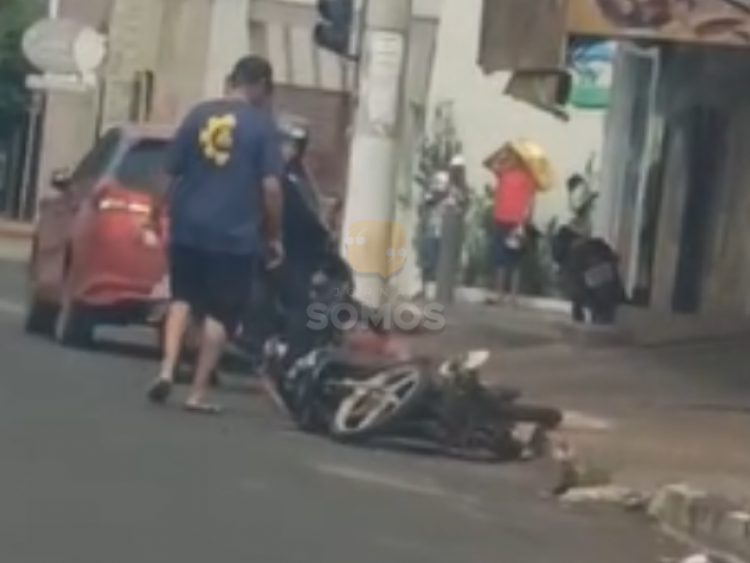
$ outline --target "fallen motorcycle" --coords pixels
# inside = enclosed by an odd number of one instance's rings
[[[479,370],[489,357],[488,351],[478,350],[457,356],[437,365],[425,359],[409,358],[378,358],[353,354],[341,347],[329,346],[312,350],[289,365],[285,361],[286,345],[278,339],[267,342],[264,354],[266,358],[265,370],[272,380],[277,399],[301,430],[332,437],[344,443],[365,444],[375,441],[402,440],[429,442],[450,455],[496,461],[518,459],[527,455],[544,436],[560,424],[563,415],[557,408],[521,403],[519,390],[484,385],[479,378]],[[520,425],[529,425],[532,431],[526,439],[520,439],[518,430]]]
[[[447,360],[434,369],[412,362],[375,371],[368,377],[343,381],[342,385],[351,389],[339,402],[336,411],[330,419],[329,433],[333,438],[350,443],[363,443],[375,439],[407,439],[431,442],[450,455],[497,461],[520,459],[551,430],[555,429],[562,422],[562,413],[556,408],[519,402],[521,395],[519,390],[483,385],[478,372],[490,356],[486,350],[476,350]],[[520,425],[532,426],[531,438],[521,439],[517,431]]]
[[[285,343],[278,341],[269,341],[266,346],[264,372],[271,379],[276,398],[300,429],[308,432],[329,435],[333,427],[334,417],[341,405],[356,389],[371,382],[376,374],[403,372],[416,369],[416,365],[411,360],[379,359],[381,360],[355,358],[339,348],[328,347],[315,349],[297,360],[289,367],[284,366]],[[406,407],[408,403],[402,403],[401,407]],[[381,416],[377,423],[382,423]]]

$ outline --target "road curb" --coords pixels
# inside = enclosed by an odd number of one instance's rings
[[[676,483],[662,487],[654,493],[648,505],[647,513],[667,531],[691,544],[719,561],[738,563],[747,563],[750,559],[750,514],[746,507],[721,495],[703,490],[684,483]]]
[[[33,224],[4,219],[0,219],[0,260],[14,262],[22,262],[27,260],[29,255],[33,236],[34,228]]]
[[[713,561],[724,563],[750,563],[750,511],[746,504],[686,483],[676,482],[659,487],[655,490],[645,491],[617,484],[616,473],[613,469],[594,463],[575,454],[569,444],[562,438],[552,445],[551,455],[557,466],[557,479],[553,491],[563,503],[595,503],[616,504],[629,511],[642,512],[668,534],[698,552],[706,554]]]

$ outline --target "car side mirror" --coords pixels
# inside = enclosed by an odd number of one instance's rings
[[[72,175],[71,177],[71,172],[67,169],[59,169],[52,172],[50,179],[50,185],[55,189],[59,191],[66,191],[70,186]]]

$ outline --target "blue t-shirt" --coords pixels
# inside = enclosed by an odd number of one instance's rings
[[[239,254],[255,254],[261,250],[263,207],[262,181],[270,175],[282,179],[283,167],[278,130],[271,115],[240,100],[218,99],[200,103],[186,116],[174,137],[166,171],[175,179],[170,204],[170,240],[174,244],[216,252]]]

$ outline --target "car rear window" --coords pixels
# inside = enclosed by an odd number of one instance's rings
[[[129,148],[115,171],[115,179],[126,188],[136,191],[150,193],[156,191],[159,187],[166,160],[169,143],[165,140],[150,139],[139,141]]]

